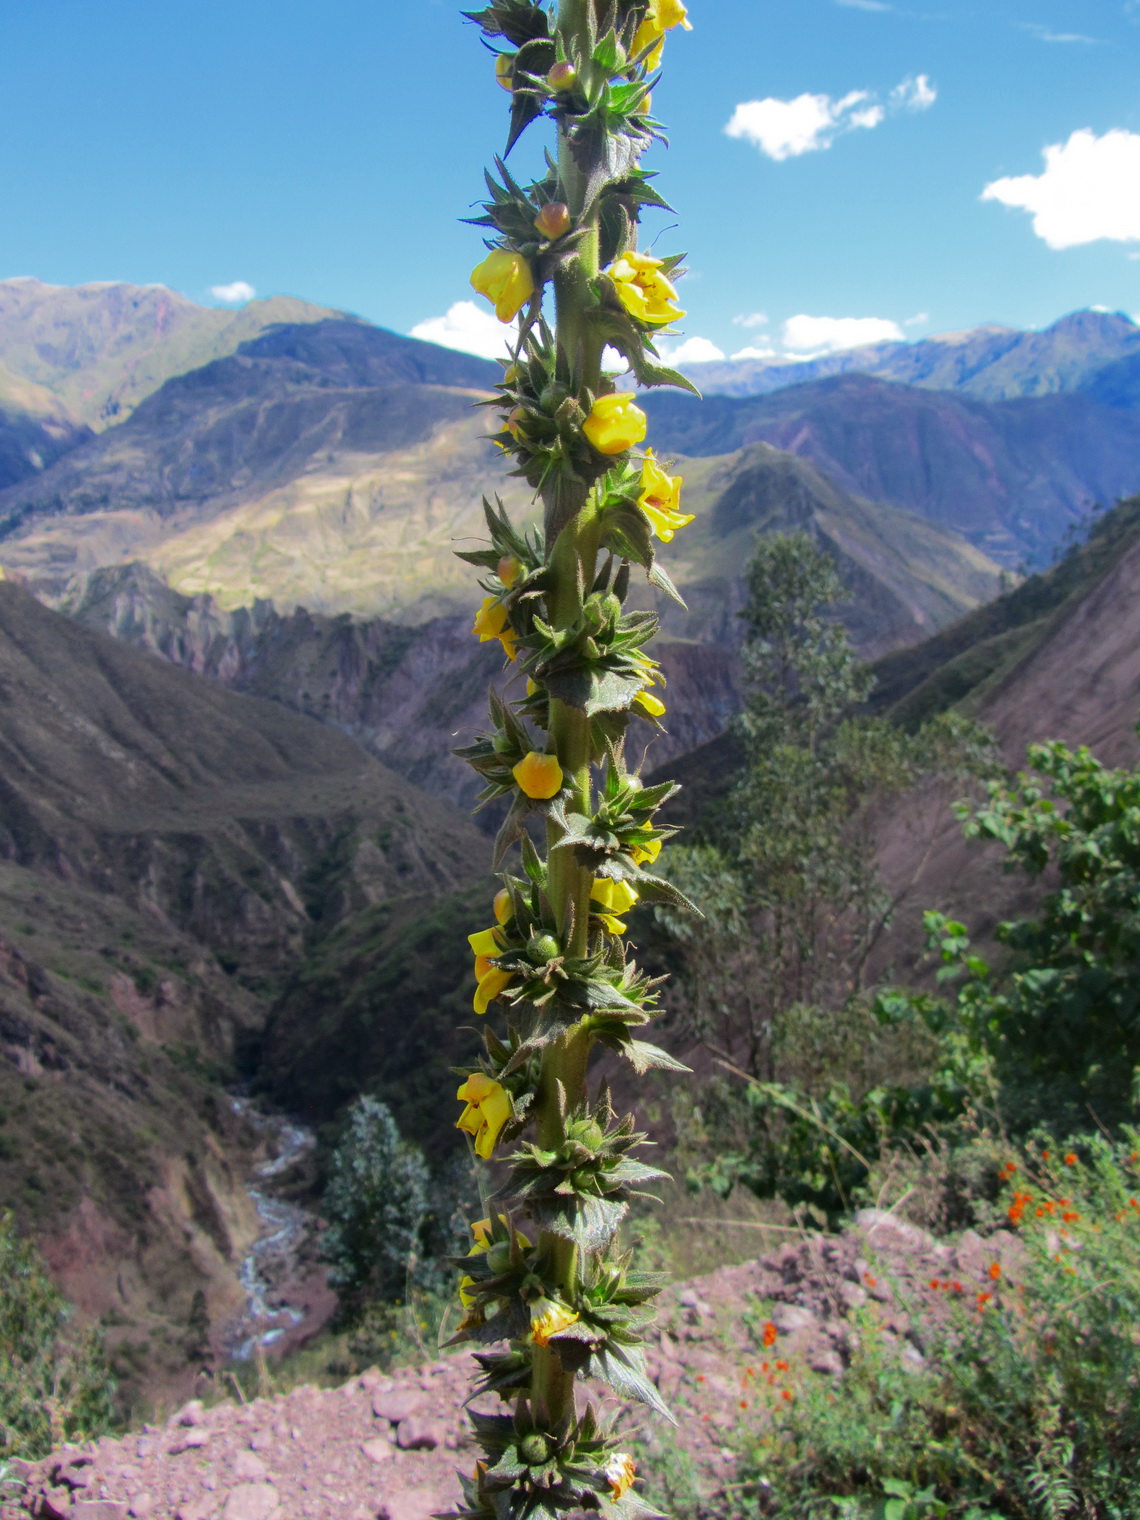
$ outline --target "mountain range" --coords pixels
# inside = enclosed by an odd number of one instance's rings
[[[1022,331],[993,324],[913,342],[891,341],[792,362],[778,357],[687,365],[683,367],[705,394],[758,395],[836,375],[858,373],[918,387],[958,392],[991,401],[1050,395],[1081,389],[1108,363],[1140,353],[1140,328],[1126,314],[1087,310],[1067,315],[1041,331]]]
[[[449,1064],[464,1056],[471,988],[465,936],[486,917],[488,839],[465,815],[475,782],[448,751],[481,724],[488,682],[510,681],[498,650],[470,636],[477,586],[452,549],[482,532],[482,496],[499,492],[523,523],[534,510],[488,439],[480,410],[500,367],[304,303],[256,302],[236,313],[204,308],[160,288],[0,282],[0,656],[0,1198],[41,1241],[59,1281],[88,1314],[110,1317],[117,1357],[177,1386],[182,1329],[199,1286],[220,1321],[241,1301],[235,1265],[259,1226],[241,1185],[254,1142],[227,1094],[239,1077],[320,1127],[364,1089],[390,1101],[405,1132],[439,1156],[448,1142],[435,1114]],[[1012,751],[1071,707],[1084,728],[1127,753],[1140,538],[1126,507],[1098,521],[1089,545],[1021,585],[1001,567],[1049,557],[1088,505],[1140,487],[1140,348],[1126,319],[1079,314],[1041,335],[984,331],[871,357],[860,372],[816,373],[805,365],[770,394],[648,397],[653,444],[676,460],[695,521],[664,553],[687,607],[639,591],[661,613],[670,731],[650,753],[698,782],[715,770],[740,692],[738,651],[743,569],[758,533],[804,527],[836,555],[850,597],[840,611],[862,655],[877,662],[880,707],[904,722],[959,702],[996,724]]]

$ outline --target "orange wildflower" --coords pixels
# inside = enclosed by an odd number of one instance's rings
[[[763,1344],[766,1348],[772,1346],[778,1338],[778,1332],[774,1324],[770,1321],[764,1323],[763,1332]]]

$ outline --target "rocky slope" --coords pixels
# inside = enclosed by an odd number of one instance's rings
[[[973,1233],[941,1242],[892,1214],[866,1209],[844,1237],[803,1236],[757,1260],[721,1269],[664,1293],[648,1356],[650,1376],[679,1419],[676,1428],[649,1416],[630,1425],[630,1444],[640,1461],[642,1493],[654,1504],[688,1498],[708,1513],[719,1513],[739,1455],[749,1439],[807,1380],[839,1378],[861,1331],[874,1324],[884,1353],[911,1367],[924,1367],[929,1327],[943,1311],[932,1278],[961,1298],[995,1290],[990,1267],[1001,1266],[1004,1285],[1017,1264],[1017,1244],[1006,1232],[984,1239]],[[4,1519],[72,1520],[332,1520],[427,1520],[460,1497],[455,1468],[469,1469],[474,1453],[461,1410],[473,1364],[463,1353],[386,1376],[373,1369],[332,1390],[306,1386],[246,1403],[186,1404],[165,1423],[120,1439],[61,1449],[39,1464],[19,1463],[23,1494]]]
[[[219,1084],[233,1081],[279,997],[323,938],[371,907],[413,899],[425,910],[483,874],[486,842],[458,812],[412,788],[340,733],[274,704],[235,694],[50,611],[14,585],[0,587],[0,1197],[40,1241],[61,1284],[86,1312],[116,1318],[118,1355],[147,1340],[152,1376],[185,1373],[182,1337],[194,1289],[205,1288],[212,1316],[223,1318],[240,1303],[236,1264],[260,1226],[241,1184],[258,1137],[238,1118]],[[374,1004],[372,1019],[401,1027],[403,1010]],[[445,1082],[447,1052],[437,1049],[435,1079]]]
[[[692,397],[661,393],[646,399],[660,447],[688,455],[718,455],[762,440],[806,460],[843,491],[907,509],[962,535],[1011,569],[1024,560],[1045,565],[1067,531],[1097,505],[1107,506],[1140,488],[1140,410],[1082,393],[992,403],[944,392],[919,389],[861,375],[848,375],[790,387],[766,397]]]
[[[238,311],[203,307],[162,286],[106,282],[75,287],[52,286],[33,278],[0,280],[0,362],[10,374],[55,396],[73,420],[98,430],[123,417],[166,380],[229,353],[276,324],[317,321],[340,314],[287,296],[252,301]]]
[[[1083,388],[1105,366],[1140,351],[1140,328],[1125,314],[1084,310],[1067,315],[1042,331],[1022,331],[992,324],[918,341],[874,344],[795,363],[781,363],[778,359],[731,361],[685,366],[704,394],[759,395],[839,374],[858,373],[915,386],[962,393],[990,401],[1056,394]]]

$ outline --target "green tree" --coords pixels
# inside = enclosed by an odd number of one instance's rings
[[[73,1312],[51,1280],[34,1244],[17,1236],[9,1216],[0,1214],[0,1456],[39,1458],[66,1439],[88,1438],[104,1432],[112,1424],[114,1387],[98,1333],[75,1325]]]
[[[328,1223],[321,1250],[332,1268],[329,1281],[339,1291],[350,1311],[368,1300],[394,1301],[404,1298],[423,1258],[422,1234],[429,1212],[430,1173],[420,1149],[402,1138],[388,1105],[365,1095],[351,1108],[345,1133],[334,1153],[322,1208]]]
[[[957,1006],[967,1031],[993,1055],[1004,1117],[1017,1128],[1043,1121],[1061,1127],[1120,1124],[1140,1109],[1140,770],[1107,769],[1086,747],[1072,750],[1057,742],[1030,747],[1030,768],[1010,784],[993,782],[984,807],[959,809],[969,837],[1000,842],[1007,851],[1007,868],[1049,885],[1035,916],[999,925],[996,939],[1010,954],[997,970],[973,952],[964,926],[935,913],[927,916],[928,929],[945,962],[945,979],[960,978]]]
[[[737,723],[746,761],[729,797],[700,845],[675,852],[670,875],[706,911],[704,924],[667,909],[658,911],[684,944],[691,1017],[699,1037],[754,1079],[803,1078],[811,1047],[843,1057],[845,1013],[866,989],[867,964],[897,905],[876,870],[878,805],[926,778],[957,776],[993,767],[992,742],[979,728],[956,717],[938,718],[913,735],[855,711],[872,687],[870,674],[858,661],[833,607],[847,596],[834,561],[806,532],[760,539],[748,568],[744,655],[747,700]],[[817,1087],[836,1075],[835,1063],[825,1059],[811,1074]],[[814,1026],[810,1041],[798,1040],[795,1029],[806,1021]]]

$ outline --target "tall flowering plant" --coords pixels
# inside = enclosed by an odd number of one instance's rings
[[[626,945],[626,913],[640,902],[689,905],[655,868],[670,831],[655,820],[675,785],[645,786],[626,756],[630,722],[660,726],[662,674],[647,650],[658,619],[627,607],[634,567],[676,598],[654,548],[693,519],[680,511],[681,482],[646,448],[647,416],[606,367],[616,351],[642,386],[691,385],[661,362],[654,342],[682,312],[674,285],[679,257],[653,258],[637,248],[642,211],[666,206],[638,161],[661,130],[650,105],[668,31],[690,26],[681,0],[497,0],[474,14],[511,104],[507,151],[540,118],[554,125],[558,145],[541,180],[521,185],[498,158],[481,218],[490,250],[471,278],[504,323],[518,322],[517,338],[495,397],[496,440],[544,504],[543,531],[520,534],[499,504],[485,504],[490,546],[460,556],[485,571],[476,635],[500,642],[518,683],[490,696],[490,729],[461,754],[485,781],[480,803],[510,799],[494,855],[501,882],[490,925],[470,935],[477,981],[475,1011],[489,1017],[479,1068],[462,1074],[460,1127],[505,1178],[462,1266],[460,1339],[479,1344],[476,1394],[498,1394],[502,1412],[471,1416],[483,1455],[464,1487],[464,1516],[543,1520],[583,1508],[622,1520],[648,1513],[615,1423],[577,1385],[590,1382],[669,1414],[646,1374],[642,1346],[647,1304],[662,1287],[614,1243],[632,1197],[663,1174],[637,1158],[645,1138],[587,1076],[591,1053],[600,1046],[629,1060],[636,1073],[681,1067],[642,1034],[657,1012],[658,984],[639,970]]]

